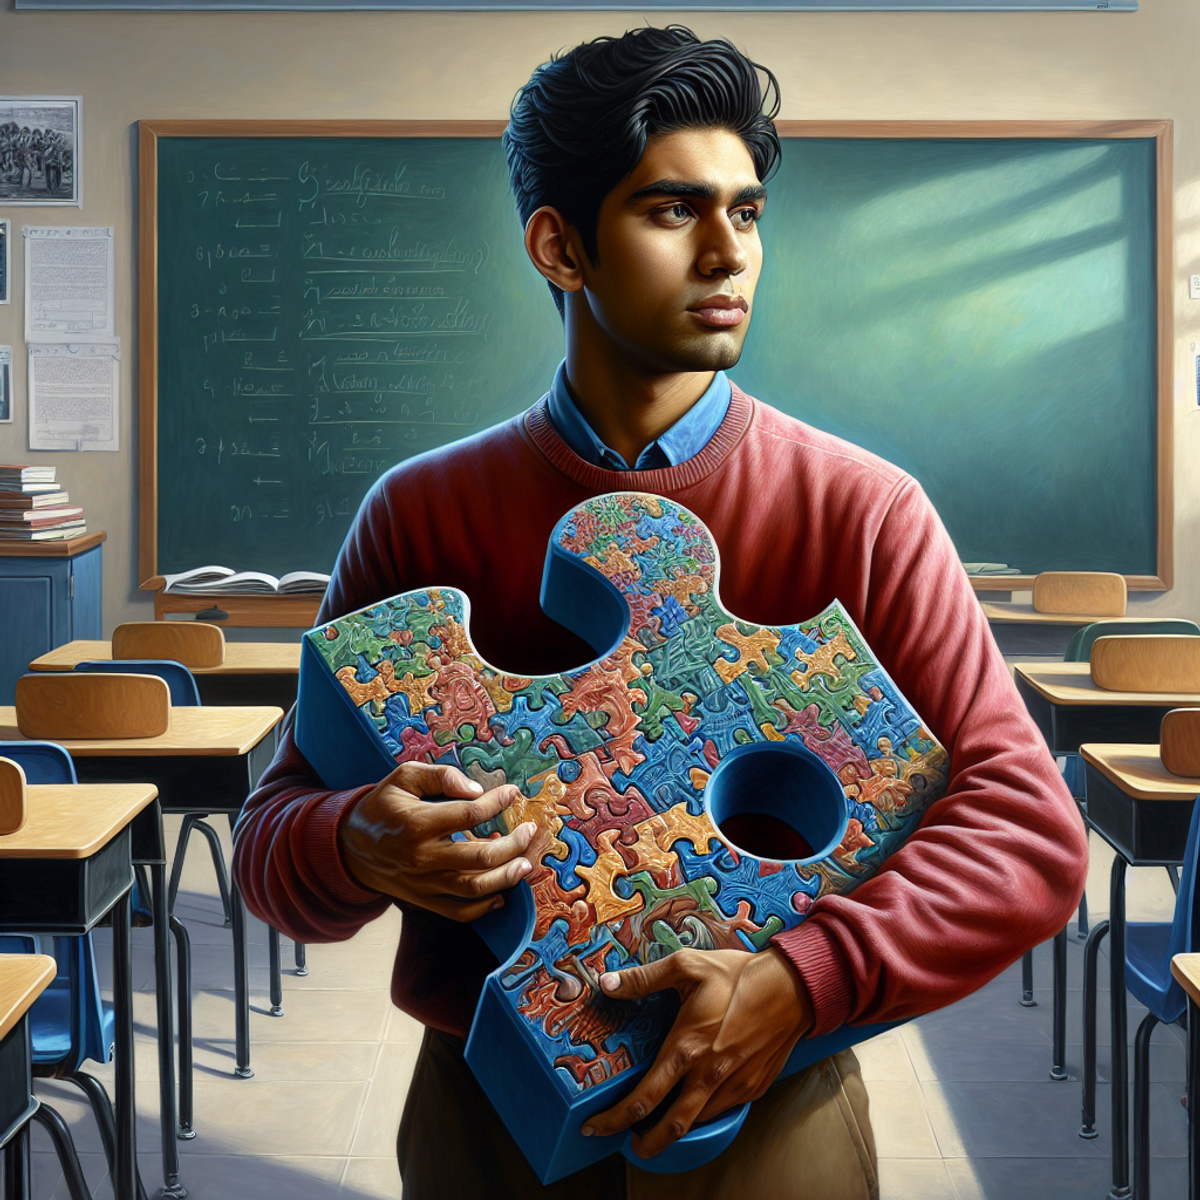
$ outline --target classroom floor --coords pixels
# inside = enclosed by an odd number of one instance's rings
[[[284,1018],[268,1016],[265,927],[252,921],[252,1080],[233,1078],[232,966],[229,931],[222,926],[211,864],[199,843],[189,856],[177,909],[193,937],[197,1138],[180,1144],[182,1181],[193,1200],[395,1200],[400,1190],[393,1142],[420,1039],[420,1026],[390,1006],[387,989],[400,920],[394,911],[346,943],[308,947],[308,977],[284,973]],[[1019,964],[965,1001],[906,1025],[858,1048],[868,1084],[884,1200],[1005,1200],[1022,1190],[1037,1200],[1104,1200],[1109,1180],[1107,988],[1101,988],[1097,1139],[1079,1139],[1081,945],[1072,938],[1069,968],[1068,1082],[1050,1081],[1050,964],[1047,946],[1036,957],[1037,1008],[1021,1008]],[[1187,1185],[1183,1034],[1172,1027],[1155,1031],[1153,1062],[1152,1189],[1156,1200],[1183,1200]],[[160,1184],[150,931],[134,930],[140,1164],[150,1198]],[[94,1196],[112,1196],[91,1112],[70,1084],[39,1081],[35,1090],[69,1120]],[[1164,870],[1130,872],[1130,919],[1167,919],[1175,902]],[[34,1200],[66,1200],[67,1193],[47,1138],[34,1128]],[[1109,853],[1093,834],[1090,894],[1093,921],[1106,915]],[[1131,1001],[1130,1039],[1142,1013]],[[96,1069],[112,1092],[112,1068]],[[284,941],[285,966],[291,967],[291,945]],[[166,819],[171,840],[178,820]]]

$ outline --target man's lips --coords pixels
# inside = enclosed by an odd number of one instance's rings
[[[719,295],[706,298],[688,309],[709,326],[725,328],[738,326],[748,315],[748,306],[744,297],[733,295]]]

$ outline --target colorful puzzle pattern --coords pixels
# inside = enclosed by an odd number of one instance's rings
[[[520,678],[498,672],[478,656],[470,643],[466,598],[449,588],[412,591],[332,622],[306,635],[396,761],[453,763],[486,787],[514,782],[523,797],[495,821],[463,837],[494,837],[527,820],[536,824],[528,882],[536,911],[532,939],[500,977],[505,996],[566,1088],[576,1094],[652,1058],[674,1014],[670,994],[633,1005],[604,998],[596,982],[603,971],[651,961],[684,947],[761,949],[775,933],[798,923],[821,895],[846,892],[876,872],[945,788],[947,756],[874,658],[852,621],[837,602],[809,621],[775,629],[740,622],[719,606],[717,549],[706,527],[681,505],[644,493],[614,493],[590,499],[563,518],[553,534],[556,546],[608,578],[629,606],[629,629],[615,650],[589,665],[551,677]],[[817,862],[771,861],[742,853],[721,838],[705,810],[705,786],[723,758],[740,745],[798,741],[833,770],[846,796],[848,818],[840,844]]]

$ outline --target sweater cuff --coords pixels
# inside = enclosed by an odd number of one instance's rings
[[[835,940],[818,922],[810,919],[792,929],[773,936],[770,943],[782,951],[801,978],[813,1008],[814,1024],[807,1037],[823,1036],[838,1029],[849,1020],[852,1000],[852,982],[846,958]]]
[[[357,801],[371,789],[372,785],[366,785],[355,790],[330,793],[308,811],[302,834],[305,852],[323,885],[331,897],[342,904],[361,909],[377,905],[391,899],[359,883],[348,871],[341,854],[338,833],[342,821]]]

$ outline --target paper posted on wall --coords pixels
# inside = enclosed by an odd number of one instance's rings
[[[114,256],[112,227],[26,227],[22,230],[25,238],[25,313],[27,341],[59,341],[67,339],[111,339],[114,335]]]
[[[36,450],[86,450],[115,451],[119,449],[119,340],[72,343],[29,343],[28,350],[29,447]]]

